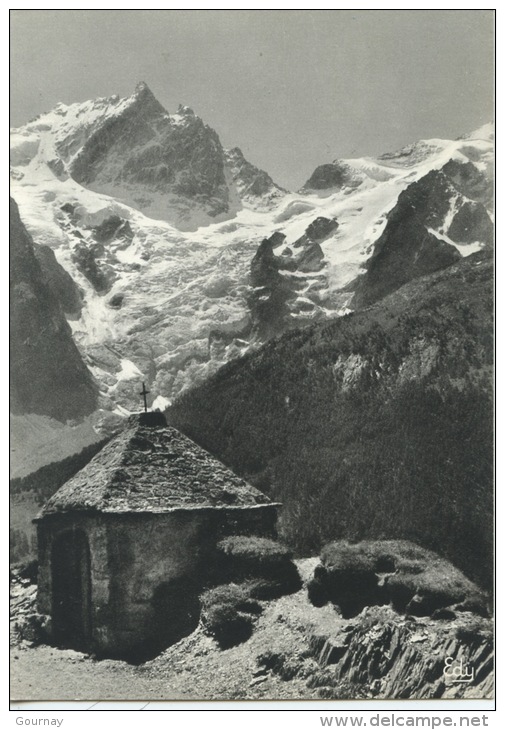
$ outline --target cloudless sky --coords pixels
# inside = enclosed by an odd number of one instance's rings
[[[268,171],[275,181],[293,190],[301,186],[317,165],[341,157],[372,155],[394,150],[421,138],[440,137],[455,138],[493,119],[494,69],[494,13],[490,10],[255,10],[11,10],[11,124],[20,125],[59,102],[69,103],[112,94],[131,95],[138,81],[145,81],[168,112],[175,112],[179,103],[187,104],[218,132],[224,147],[239,146],[250,161]]]

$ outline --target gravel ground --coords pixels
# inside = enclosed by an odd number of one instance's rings
[[[259,619],[252,637],[246,643],[222,651],[213,639],[205,635],[200,628],[146,664],[134,666],[122,661],[94,659],[82,653],[45,646],[31,646],[25,641],[12,646],[11,667],[11,696],[13,700],[154,700],[317,699],[317,690],[308,688],[304,671],[294,679],[285,680],[258,665],[258,657],[268,651],[289,654],[299,666],[304,665],[307,675],[317,667],[313,659],[302,655],[308,648],[308,640],[313,628],[318,627],[329,633],[341,626],[342,620],[331,606],[315,609],[307,599],[306,589],[270,602]],[[306,559],[297,563],[303,578],[311,574],[318,559]]]

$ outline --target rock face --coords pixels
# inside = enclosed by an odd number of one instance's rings
[[[69,319],[79,319],[82,307],[82,296],[79,288],[69,274],[58,262],[53,251],[50,247],[43,245],[33,245],[33,251],[41,269],[42,275],[48,287],[60,303],[66,315]]]
[[[271,177],[264,171],[253,165],[245,159],[241,150],[237,147],[229,150],[225,150],[226,169],[231,173],[232,179],[236,186],[239,195],[242,201],[247,201],[253,204],[260,202],[267,207],[281,198],[287,192],[275,184]]]
[[[493,183],[491,175],[484,174],[471,160],[475,155],[470,153],[470,160],[466,162],[458,160],[452,159],[442,167],[442,171],[452,184],[457,191],[468,198],[482,203],[488,206],[492,205],[493,199]],[[465,152],[469,152],[466,148]]]
[[[182,230],[195,230],[198,226],[233,217],[244,203],[266,207],[285,194],[266,173],[247,162],[238,148],[225,152],[216,132],[202,121],[189,106],[180,105],[176,113],[170,115],[158,101],[145,83],[139,83],[133,95],[123,100],[116,96],[69,106],[58,105],[53,112],[32,123],[30,134],[51,131],[53,155],[46,156],[45,162],[56,178],[63,181],[70,177],[81,185],[96,192],[110,195],[154,218],[168,221]],[[13,157],[15,163],[25,166],[29,164],[31,155],[38,153],[40,143],[33,134],[29,144],[25,139]]]
[[[252,290],[249,300],[250,309],[255,331],[260,339],[268,339],[281,331],[289,314],[287,303],[291,295],[290,288],[286,280],[279,271],[280,265],[279,259],[274,253],[275,234],[271,238],[263,240],[251,263],[250,281]]]
[[[338,221],[335,219],[329,219],[319,215],[307,228],[305,234],[309,240],[320,243],[326,239],[332,233],[338,228]]]
[[[321,291],[327,284],[324,272],[325,264],[324,254],[320,244],[338,228],[338,221],[319,216],[311,222],[303,235],[294,242],[291,247],[284,245],[286,237],[282,232],[277,231],[261,243],[251,263],[250,282],[252,289],[249,299],[254,336],[258,339],[265,340],[293,326],[299,326],[313,317],[322,301]]]
[[[89,188],[119,197],[154,217],[174,218],[169,209],[171,204],[178,209],[181,225],[185,217],[191,216],[191,206],[185,199],[192,200],[203,214],[212,218],[220,214],[230,212],[229,192],[226,184],[223,160],[224,153],[216,133],[202,122],[189,107],[180,107],[176,115],[170,117],[145,84],[139,84],[131,102],[122,113],[106,118],[86,140],[78,153],[69,164],[69,172],[76,181]],[[58,149],[66,162],[65,145],[61,144]]]
[[[169,116],[145,84],[137,87],[134,101],[122,114],[107,119],[87,140],[70,165],[70,173],[76,181],[91,189],[124,198],[124,191],[134,206],[157,217],[156,211],[165,213],[164,217],[173,219],[169,209],[169,195],[178,198],[172,203],[180,209],[181,222],[190,212],[191,205],[186,206],[184,198],[194,201],[202,212],[211,218],[230,211],[230,200],[224,172],[224,153],[216,133],[209,127],[188,107],[179,107],[177,115]],[[164,200],[155,200],[161,196]]]
[[[304,185],[301,191],[308,192],[326,192],[338,190],[345,188],[357,188],[361,183],[364,178],[355,172],[350,165],[340,160],[318,166]]]
[[[311,638],[311,646],[320,664],[326,667],[326,671],[317,677],[315,686],[321,687],[320,696],[327,699],[344,697],[342,683],[347,686],[347,697],[370,697],[390,699],[489,698],[493,697],[494,681],[493,674],[494,658],[491,621],[468,614],[460,614],[456,620],[449,623],[430,619],[400,618],[390,607],[368,608],[340,632],[331,637],[315,633]],[[458,681],[457,671],[468,676],[463,682]]]
[[[297,254],[286,268],[306,273],[320,271],[324,266],[324,254],[320,244],[338,229],[339,225],[336,219],[330,219],[320,216],[315,219],[307,228],[303,236],[296,240],[292,245]]]
[[[61,421],[86,415],[93,411],[97,404],[97,389],[72,339],[71,331],[58,300],[44,277],[43,271],[34,253],[34,245],[20,218],[16,203],[12,199],[10,205],[11,227],[11,258],[10,262],[11,312],[11,408],[14,413],[36,413],[50,416]],[[61,273],[51,262],[48,267],[62,280]],[[65,292],[69,293],[68,280],[64,279]]]
[[[449,237],[457,243],[468,244],[478,240],[483,242],[488,245],[492,245],[494,229],[492,222],[486,209],[482,203],[473,201],[465,201],[455,215],[449,227],[448,232]]]
[[[450,165],[448,169],[432,171],[418,181],[410,185],[400,195],[397,203],[387,216],[387,225],[375,245],[373,253],[366,265],[366,273],[358,280],[352,304],[354,308],[368,305],[394,291],[410,280],[449,266],[460,258],[461,254],[453,242],[465,244],[476,243],[487,246],[492,242],[493,226],[486,209],[482,203],[467,198],[466,193],[481,196],[481,180],[476,167],[473,175],[465,165]],[[456,179],[458,187],[452,182]],[[465,190],[464,196],[459,190]]]

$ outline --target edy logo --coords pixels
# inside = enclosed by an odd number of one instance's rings
[[[446,657],[445,660],[444,673],[444,677],[450,681],[457,683],[468,683],[473,681],[474,677],[474,668],[468,663],[463,663],[462,659],[455,659],[452,657]]]

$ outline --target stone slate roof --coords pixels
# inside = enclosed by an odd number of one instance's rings
[[[131,416],[124,431],[114,438],[79,472],[61,487],[48,501],[42,509],[40,516],[69,511],[97,511],[105,513],[127,513],[136,512],[163,513],[182,509],[251,507],[274,504],[262,493],[231,472],[228,468],[191,440],[172,427],[168,426],[162,413],[143,413]]]

